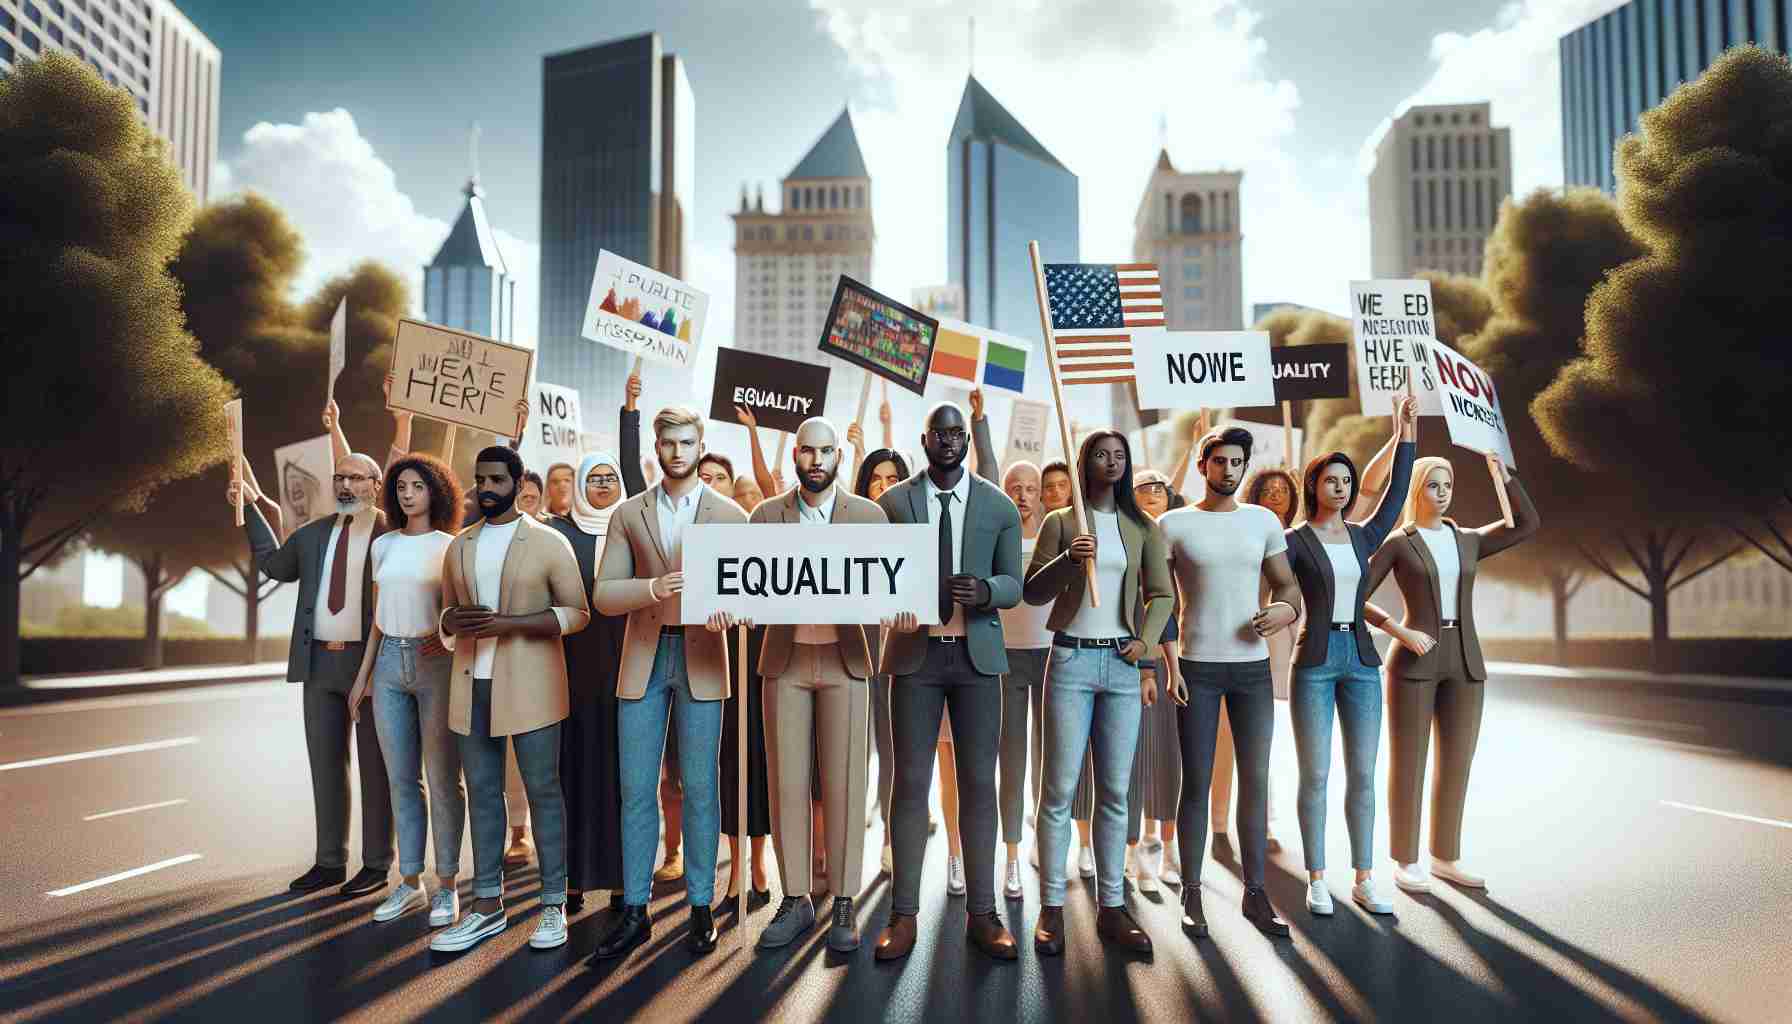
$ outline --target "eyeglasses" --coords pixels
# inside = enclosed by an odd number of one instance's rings
[[[611,487],[616,485],[620,482],[620,478],[615,475],[594,475],[587,476],[586,481],[588,485],[600,487]]]
[[[332,479],[334,484],[339,485],[344,483],[357,484],[373,480],[377,477],[361,474],[333,474]]]
[[[966,435],[964,428],[950,428],[942,430],[929,430],[926,435],[937,444],[943,444],[963,441]]]

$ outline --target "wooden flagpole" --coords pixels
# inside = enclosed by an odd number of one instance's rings
[[[1292,416],[1292,401],[1286,400],[1281,403],[1284,432],[1285,456],[1285,466],[1292,473],[1299,473],[1300,469],[1296,461],[1296,454],[1294,450]]]
[[[1491,454],[1485,454],[1485,458],[1499,502],[1505,526],[1511,529],[1515,524],[1510,498],[1505,484],[1504,475],[1500,465],[1495,456]]]
[[[230,473],[235,495],[234,504],[234,526],[241,527],[245,524],[243,493],[243,475],[242,400],[239,398],[226,403],[224,408],[231,447],[231,460]]]
[[[1070,468],[1072,506],[1078,536],[1089,533],[1080,477],[1070,430],[1070,423],[1063,404],[1062,385],[1049,309],[1049,305],[1038,241],[1030,241],[1029,250],[1036,288],[1036,298],[1040,314],[1046,357],[1062,443]],[[1091,607],[1100,607],[1100,596],[1094,561],[1084,561],[1087,595]]]
[[[734,875],[740,886],[737,896],[737,938],[744,949],[748,922],[747,901],[751,883],[748,867],[749,850],[746,821],[747,815],[747,735],[748,675],[748,632],[746,626],[737,626],[738,658],[738,685],[735,691],[737,705],[737,863],[733,865]]]
[[[863,384],[856,417],[854,422],[858,423],[863,427],[868,406],[874,374],[869,371],[865,371]]]

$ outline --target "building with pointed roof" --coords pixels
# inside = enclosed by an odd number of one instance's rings
[[[1165,303],[1166,326],[1172,330],[1222,331],[1243,329],[1242,246],[1240,199],[1243,172],[1222,170],[1191,172],[1178,171],[1165,148],[1160,153],[1136,211],[1132,259],[1158,264]]]
[[[482,202],[484,192],[474,175],[463,188],[465,202],[448,235],[431,262],[424,267],[424,317],[431,322],[507,342],[514,341],[515,281],[504,259]]]

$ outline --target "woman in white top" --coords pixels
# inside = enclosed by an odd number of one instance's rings
[[[371,544],[374,616],[363,665],[348,701],[351,717],[358,719],[361,703],[371,692],[375,727],[386,765],[398,835],[401,884],[374,912],[375,921],[389,921],[425,904],[422,882],[426,835],[433,831],[438,888],[429,903],[431,927],[454,925],[459,909],[456,881],[466,813],[466,796],[458,744],[448,725],[449,684],[452,661],[435,633],[443,599],[442,562],[460,516],[461,493],[450,467],[432,456],[411,454],[392,464],[383,487],[383,506],[388,523],[403,523],[402,530],[385,532]],[[425,768],[429,778],[427,801],[422,780]]]

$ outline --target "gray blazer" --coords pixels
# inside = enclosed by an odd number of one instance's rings
[[[338,515],[320,518],[294,531],[284,544],[279,543],[258,507],[251,503],[244,503],[245,530],[255,563],[260,572],[272,579],[299,583],[299,594],[290,638],[287,680],[297,682],[306,681],[311,674],[311,647],[316,607],[328,542]],[[363,640],[370,636],[373,618],[372,561],[370,551],[365,558],[361,600]],[[370,539],[379,537],[386,529],[384,516],[376,510],[374,527]]]
[[[968,472],[969,480],[959,569],[986,581],[991,593],[989,604],[979,608],[964,608],[966,640],[973,665],[979,673],[992,676],[1007,673],[1008,663],[998,610],[1017,606],[1022,598],[1021,524],[1016,506],[1000,489]],[[924,470],[886,490],[878,502],[892,524],[931,523]],[[898,677],[913,674],[923,666],[927,648],[926,628],[909,633],[892,632],[883,645],[881,671]]]

